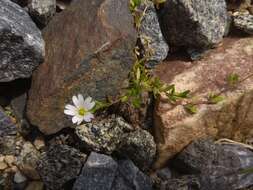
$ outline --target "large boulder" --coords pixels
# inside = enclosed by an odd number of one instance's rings
[[[167,0],[164,4],[158,11],[159,19],[164,36],[170,46],[177,47],[184,47],[188,49],[193,49],[197,50],[202,49],[209,48],[213,46],[221,41],[225,33],[226,28],[228,19],[227,17],[226,4],[225,0],[194,0],[190,1],[180,0]]]
[[[136,42],[136,32],[133,26],[133,20],[128,8],[128,1],[122,0],[99,0],[97,1],[78,1],[74,2],[62,13],[54,17],[47,27],[44,32],[44,36],[46,43],[46,56],[45,63],[40,66],[34,74],[27,108],[30,121],[40,129],[43,133],[48,134],[56,133],[63,128],[71,125],[70,121],[65,117],[63,112],[65,104],[69,103],[72,96],[78,93],[101,100],[108,96],[114,98],[120,93],[120,89],[124,86],[133,62],[132,51]]]
[[[18,5],[8,0],[1,0],[0,3],[0,82],[4,82],[11,81],[18,78],[27,78],[31,76],[33,70],[43,61],[44,51],[44,42],[42,38],[40,30],[36,26],[31,19],[27,12]]]
[[[253,70],[253,37],[239,39],[235,37],[230,39],[225,40],[223,46],[211,51],[204,59],[195,62],[191,62],[186,60],[177,60],[174,58],[157,67],[156,75],[169,84],[175,84],[177,91],[190,90],[192,93],[192,99],[184,100],[178,104],[172,104],[163,96],[157,101],[154,116],[156,141],[158,146],[158,159],[156,163],[156,167],[160,167],[169,159],[179,152],[192,141],[205,136],[213,136],[233,139],[239,141],[243,141],[252,137],[253,132],[252,128],[253,108],[252,104],[253,90],[253,77],[250,77]],[[211,104],[206,100],[210,93],[220,93],[225,99],[217,104]],[[241,82],[233,88],[229,89],[227,77],[236,76],[233,73],[237,74]],[[198,110],[196,114],[192,115],[185,110],[184,105],[190,103],[195,104]]]

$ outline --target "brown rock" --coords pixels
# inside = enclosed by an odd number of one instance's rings
[[[119,94],[120,89],[124,86],[133,62],[132,50],[135,46],[136,34],[133,25],[133,20],[128,8],[128,1],[122,0],[94,0],[92,1],[77,1],[72,4],[64,12],[54,17],[44,32],[44,37],[46,44],[46,58],[44,64],[41,65],[34,74],[27,109],[29,118],[33,124],[38,126],[40,130],[46,134],[53,134],[66,127],[71,126],[70,122],[63,113],[65,104],[69,103],[73,95],[80,93],[86,96],[91,96],[96,99],[103,99],[107,96],[114,98]]]
[[[159,155],[155,167],[160,167],[169,159],[179,152],[192,141],[205,136],[215,136],[218,138],[229,138],[239,141],[243,141],[248,138],[252,138],[253,132],[252,123],[253,125],[253,76],[242,82],[233,89],[227,90],[221,95],[225,97],[223,101],[217,104],[206,104],[206,97],[212,92],[219,92],[228,86],[227,78],[230,74],[235,73],[239,75],[241,81],[253,73],[253,37],[249,38],[239,39],[235,38],[231,39],[225,39],[224,44],[220,47],[209,52],[203,60],[192,62],[171,58],[163,64],[157,67],[156,73],[161,79],[170,84],[175,84],[178,91],[187,90],[191,90],[193,97],[192,99],[183,101],[177,105],[171,105],[163,96],[157,101],[155,111],[155,134],[158,145],[158,151]],[[198,111],[194,116],[186,112],[183,105],[189,102],[193,102],[197,103]]]

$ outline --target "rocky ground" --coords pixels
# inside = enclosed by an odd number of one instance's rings
[[[253,190],[253,30],[253,0],[204,0],[200,1],[168,0],[158,6],[150,1],[139,9],[145,12],[139,30],[134,27],[136,23],[129,9],[129,0],[0,0],[0,190],[154,190]],[[177,91],[190,90],[190,97],[173,102],[167,100],[165,93],[156,98],[149,94],[143,94],[143,101],[138,109],[130,104],[118,102],[106,109],[96,113],[94,120],[76,126],[71,122],[71,118],[64,114],[65,105],[69,103],[74,95],[81,94],[85,97],[90,96],[96,100],[115,100],[128,85],[129,74],[134,63],[133,50],[137,43],[142,52],[149,51],[145,45],[147,39],[153,51],[147,62],[147,67],[152,74],[168,85],[174,84]]]

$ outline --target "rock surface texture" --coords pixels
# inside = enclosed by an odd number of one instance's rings
[[[82,170],[82,172],[76,181],[74,185],[73,190],[152,190],[152,184],[149,178],[142,173],[130,160],[123,160],[118,162],[114,161],[111,157],[93,152],[89,157]]]
[[[151,66],[157,64],[162,61],[166,58],[169,50],[169,48],[165,40],[161,31],[156,10],[153,4],[153,3],[150,2],[147,7],[144,16],[143,16],[140,28],[140,37],[141,41],[145,48],[145,46],[146,40],[150,40],[149,45],[149,49],[150,47],[152,51],[152,55],[149,59],[149,65]],[[144,50],[148,51],[150,50],[146,49]]]
[[[44,1],[38,0],[31,0],[28,5],[29,14],[33,17],[35,21],[36,21],[40,24],[44,26],[45,25],[49,22],[54,15],[56,11],[56,0],[42,0]]]
[[[173,57],[163,64],[157,67],[156,73],[161,79],[169,84],[175,84],[177,91],[190,90],[193,98],[185,100],[177,105],[170,104],[163,96],[156,102],[155,115],[155,136],[158,147],[158,159],[156,163],[156,167],[160,167],[169,159],[179,152],[192,141],[205,136],[213,136],[232,139],[243,142],[247,139],[252,138],[253,132],[252,128],[253,108],[252,104],[253,90],[253,78],[251,76],[253,69],[253,37],[241,39],[236,38],[225,39],[223,46],[209,52],[204,59],[196,62],[191,62],[186,60],[176,61]],[[207,97],[212,93],[220,93],[225,99],[217,104],[210,104]],[[232,73],[236,73],[239,77],[241,82],[231,89],[227,79]],[[193,115],[186,112],[183,105],[189,103],[196,104],[198,111]]]
[[[88,96],[88,95],[95,99],[103,99],[107,96],[114,97],[118,95],[120,90],[124,86],[133,62],[132,51],[136,42],[136,33],[133,24],[133,20],[128,7],[128,1],[122,0],[103,0],[95,1],[78,1],[74,2],[61,14],[53,18],[43,33],[46,43],[46,54],[45,63],[40,66],[36,71],[34,75],[27,108],[30,121],[40,129],[44,134],[52,134],[57,132],[63,128],[71,125],[70,121],[66,118],[63,112],[65,104],[70,102],[72,96],[78,93]],[[39,106],[40,112],[36,111]]]
[[[18,78],[27,78],[31,76],[33,70],[43,61],[44,51],[44,42],[42,38],[41,33],[33,22],[28,14],[18,5],[8,0],[1,0],[0,3],[0,82],[4,82],[11,81]],[[17,17],[19,20],[17,23]]]
[[[233,15],[233,20],[234,26],[238,29],[243,31],[249,34],[253,34],[253,15],[249,14],[250,13],[245,13],[235,12]]]
[[[39,160],[37,169],[44,183],[48,189],[57,190],[57,189],[61,189],[64,184],[69,181],[77,177],[79,174],[84,163],[86,159],[86,155],[81,153],[77,150],[66,145],[54,145],[56,146],[51,146],[48,151],[44,152],[41,156],[40,160]]]
[[[159,19],[164,36],[170,46],[175,47],[184,47],[188,49],[195,49],[197,50],[211,47],[220,42],[224,36],[225,30],[227,23],[227,19],[226,4],[225,0],[194,0],[190,1],[180,0],[170,0],[165,2],[164,6],[158,10]]]
[[[253,167],[253,153],[251,150],[244,147],[240,145],[228,144],[217,144],[210,140],[202,139],[203,140],[196,141],[191,144],[184,150],[178,155],[174,161],[174,166],[179,168],[183,173],[190,174],[194,174],[199,176],[200,178],[201,189],[206,189],[213,190],[220,189],[229,190],[242,189],[253,185],[253,174],[245,172]]]

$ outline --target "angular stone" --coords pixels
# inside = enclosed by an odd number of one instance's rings
[[[252,137],[253,133],[252,127],[253,109],[252,105],[253,89],[253,77],[248,77],[252,74],[253,66],[253,38],[247,38],[239,39],[237,38],[225,39],[223,46],[210,51],[204,59],[195,62],[191,62],[186,60],[177,60],[172,57],[164,64],[157,66],[156,75],[169,84],[175,84],[177,91],[190,90],[194,96],[192,99],[184,100],[180,103],[176,105],[170,104],[164,95],[156,102],[155,115],[155,136],[158,147],[158,159],[156,163],[156,167],[160,167],[169,159],[179,152],[192,141],[205,136],[215,136],[225,138],[233,139],[239,142]],[[228,89],[227,77],[233,73],[237,73],[242,81],[235,89],[228,90],[221,94],[225,99],[218,104],[207,104],[207,98],[210,93],[218,93],[227,88]],[[196,103],[198,111],[193,115],[186,112],[183,105],[188,103]]]
[[[208,48],[212,47],[217,44],[220,43],[225,33],[228,17],[227,18],[226,4],[225,0],[195,0],[191,1],[179,0],[168,0],[158,11],[159,19],[164,36],[170,46],[175,47],[183,47],[188,49],[192,49],[199,50]]]
[[[121,147],[118,151],[120,152],[120,154],[125,156],[132,160],[135,164],[137,166],[142,170],[144,171],[148,171],[155,158],[156,154],[156,145],[153,137],[148,131],[140,129],[136,130],[136,131],[126,134],[124,138],[122,139],[121,143]]]
[[[101,100],[108,96],[115,98],[126,83],[133,61],[132,51],[136,42],[136,33],[133,24],[133,20],[128,7],[128,1],[122,0],[100,0],[96,1],[77,1],[73,3],[61,14],[53,18],[43,33],[46,43],[46,61],[36,71],[34,75],[27,108],[30,121],[40,129],[44,134],[52,134],[57,132],[64,128],[72,125],[68,118],[63,113],[65,104],[69,103],[73,95],[81,92],[85,97],[89,95],[95,99]]]
[[[233,21],[234,25],[236,28],[249,34],[253,34],[253,15],[249,14],[250,13],[245,13],[235,12],[233,15]]]
[[[42,38],[41,33],[33,22],[28,14],[21,7],[14,3],[8,0],[1,0],[0,3],[0,82],[4,82],[11,81],[18,78],[27,78],[31,76],[33,70],[42,62],[44,54],[44,42]],[[20,20],[17,23],[17,18]]]
[[[188,174],[193,174],[201,176],[201,181],[200,181],[202,189],[208,189],[213,190],[218,189],[222,187],[222,189],[242,189],[253,185],[253,174],[249,172],[244,172],[253,168],[253,152],[246,148],[241,145],[231,144],[219,144],[207,139],[201,139],[192,143],[177,156],[173,162],[173,165],[181,170],[181,172]]]
[[[41,157],[38,163],[37,169],[45,185],[48,189],[56,190],[61,188],[65,183],[77,177],[79,174],[82,168],[83,163],[85,162],[86,156],[86,155],[75,149],[66,145],[56,145],[54,146],[50,146],[48,151],[42,153]]]
[[[152,184],[150,178],[144,174],[134,165],[132,161],[128,160],[121,160],[117,162],[110,157],[105,155],[92,152],[89,157],[82,170],[81,174],[76,181],[74,185],[73,190],[152,190]]]
[[[56,0],[42,0],[44,1],[38,0],[31,0],[28,5],[28,9],[30,14],[34,19],[36,21],[40,24],[44,26],[49,22],[56,12]]]
[[[112,186],[114,180],[117,173],[118,166],[117,162],[112,159],[111,157],[104,155],[92,152],[89,157],[82,170],[81,174],[76,181],[74,185],[73,190],[102,190],[100,189],[106,190],[110,190]]]
[[[22,145],[21,151],[17,158],[17,165],[21,172],[32,179],[36,180],[41,178],[40,177],[39,174],[37,170],[37,162],[39,161],[40,153],[31,143],[27,141]]]
[[[79,138],[84,144],[88,149],[99,152],[104,153],[110,154],[118,148],[123,138],[124,134],[132,130],[132,127],[128,124],[120,117],[111,116],[110,118],[107,118],[97,121],[96,120],[91,123],[83,124],[85,125],[77,126],[75,129],[76,133]]]
[[[142,8],[146,9],[145,13],[142,19],[140,30],[140,37],[141,41],[145,48],[145,43],[146,40],[150,40],[149,44],[149,48],[153,49],[152,50],[152,54],[150,58],[149,59],[149,66],[151,66],[157,64],[162,61],[166,58],[168,54],[169,48],[162,34],[159,23],[155,8],[152,2],[148,2],[148,5]],[[148,51],[148,49],[143,49],[147,51]]]

